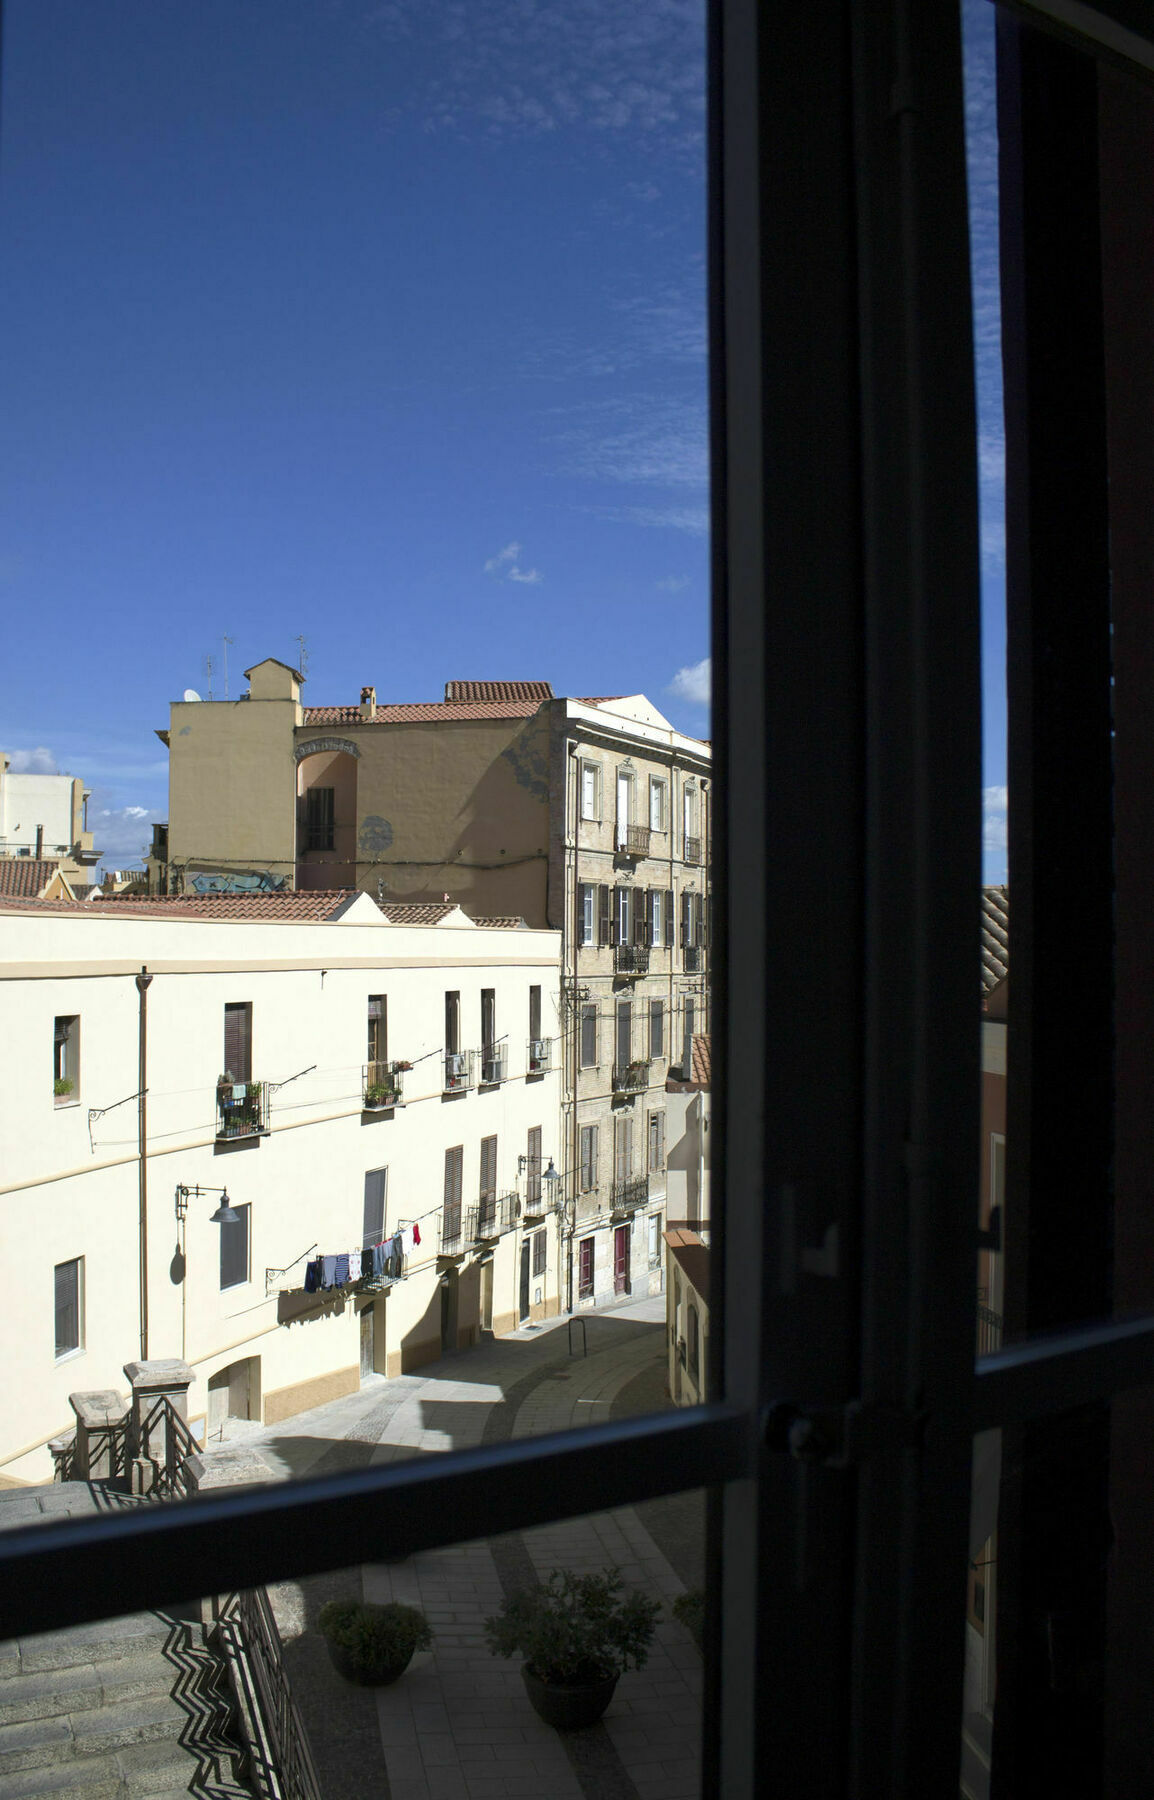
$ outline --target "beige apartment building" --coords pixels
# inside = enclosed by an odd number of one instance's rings
[[[236,702],[176,701],[161,737],[171,751],[168,824],[156,827],[148,880],[153,893],[360,887],[381,904],[454,901],[472,918],[513,918],[563,934],[556,1043],[563,1090],[557,1137],[558,1200],[566,1226],[566,1300],[574,1308],[663,1288],[667,1076],[690,1062],[693,1037],[709,1029],[709,855],[712,775],[709,744],[678,732],[644,696],[556,697],[547,682],[449,681],[442,701],[386,704],[366,685],[356,705],[305,706],[300,672],[271,658],[246,671],[249,692]]]

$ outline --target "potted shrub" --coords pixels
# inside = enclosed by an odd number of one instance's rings
[[[395,1104],[395,1091],[385,1083],[374,1082],[366,1085],[364,1100],[365,1110],[379,1110]]]
[[[325,1638],[333,1668],[348,1680],[363,1686],[384,1686],[396,1681],[406,1669],[415,1652],[431,1648],[434,1635],[421,1609],[395,1602],[383,1604],[336,1600],[328,1602],[318,1614],[317,1627]]]
[[[70,1077],[56,1077],[54,1081],[54,1095],[57,1100],[65,1100],[73,1093],[74,1083]]]
[[[625,1594],[620,1570],[614,1567],[602,1574],[581,1575],[554,1569],[546,1580],[504,1598],[500,1614],[485,1621],[485,1637],[493,1653],[505,1657],[523,1655],[522,1675],[530,1701],[541,1718],[561,1731],[595,1724],[607,1708],[622,1672],[645,1664],[661,1604],[635,1589]]]

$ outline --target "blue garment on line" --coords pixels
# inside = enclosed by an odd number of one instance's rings
[[[327,1255],[322,1258],[323,1270],[321,1286],[327,1289],[336,1285],[336,1267],[338,1260],[337,1255]]]
[[[347,1253],[336,1255],[335,1262],[336,1266],[334,1280],[336,1286],[346,1286],[349,1279],[349,1258]]]
[[[374,1279],[380,1280],[384,1272],[386,1259],[386,1246],[379,1243],[372,1247],[372,1267]]]
[[[305,1270],[304,1289],[308,1293],[316,1292],[321,1285],[322,1273],[322,1259],[318,1258],[309,1262]]]

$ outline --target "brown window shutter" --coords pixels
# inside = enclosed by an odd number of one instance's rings
[[[481,1141],[480,1197],[482,1201],[495,1197],[496,1189],[497,1149],[497,1136],[484,1137]]]
[[[234,1082],[249,1082],[252,1078],[251,1038],[252,1010],[250,1003],[226,1003],[224,1010],[224,1069],[231,1077]]]
[[[663,929],[663,940],[666,947],[672,948],[675,940],[675,922],[674,895],[672,890],[665,890]]]
[[[646,913],[648,897],[647,889],[631,890],[630,898],[632,917],[631,921],[632,927],[631,937],[634,946],[641,946],[647,942],[646,927]]]
[[[610,908],[610,888],[604,884],[598,884],[598,946],[606,946],[612,942],[612,934]]]

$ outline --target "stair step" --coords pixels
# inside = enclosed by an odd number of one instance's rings
[[[122,1777],[114,1757],[103,1757],[66,1762],[12,1774],[0,1773],[0,1800],[117,1800],[121,1792]]]
[[[71,1723],[77,1755],[92,1755],[140,1744],[178,1738],[189,1716],[167,1696],[130,1701],[77,1715]]]
[[[28,1673],[68,1668],[88,1663],[99,1664],[154,1653],[166,1643],[177,1620],[153,1613],[141,1613],[19,1639],[20,1664],[22,1671]]]
[[[71,1758],[75,1752],[71,1722],[65,1717],[34,1720],[0,1726],[0,1773],[15,1773],[39,1768]]]
[[[175,1739],[159,1742],[136,1744],[121,1750],[116,1757],[125,1789],[132,1800],[148,1800],[157,1794],[181,1791],[187,1795],[191,1784],[204,1766],[204,1760]],[[210,1766],[210,1784],[215,1784]]]
[[[179,1667],[162,1655],[132,1656],[107,1664],[82,1663],[69,1668],[40,1671],[0,1680],[0,1725],[91,1710],[106,1704],[170,1692],[180,1673]]]

